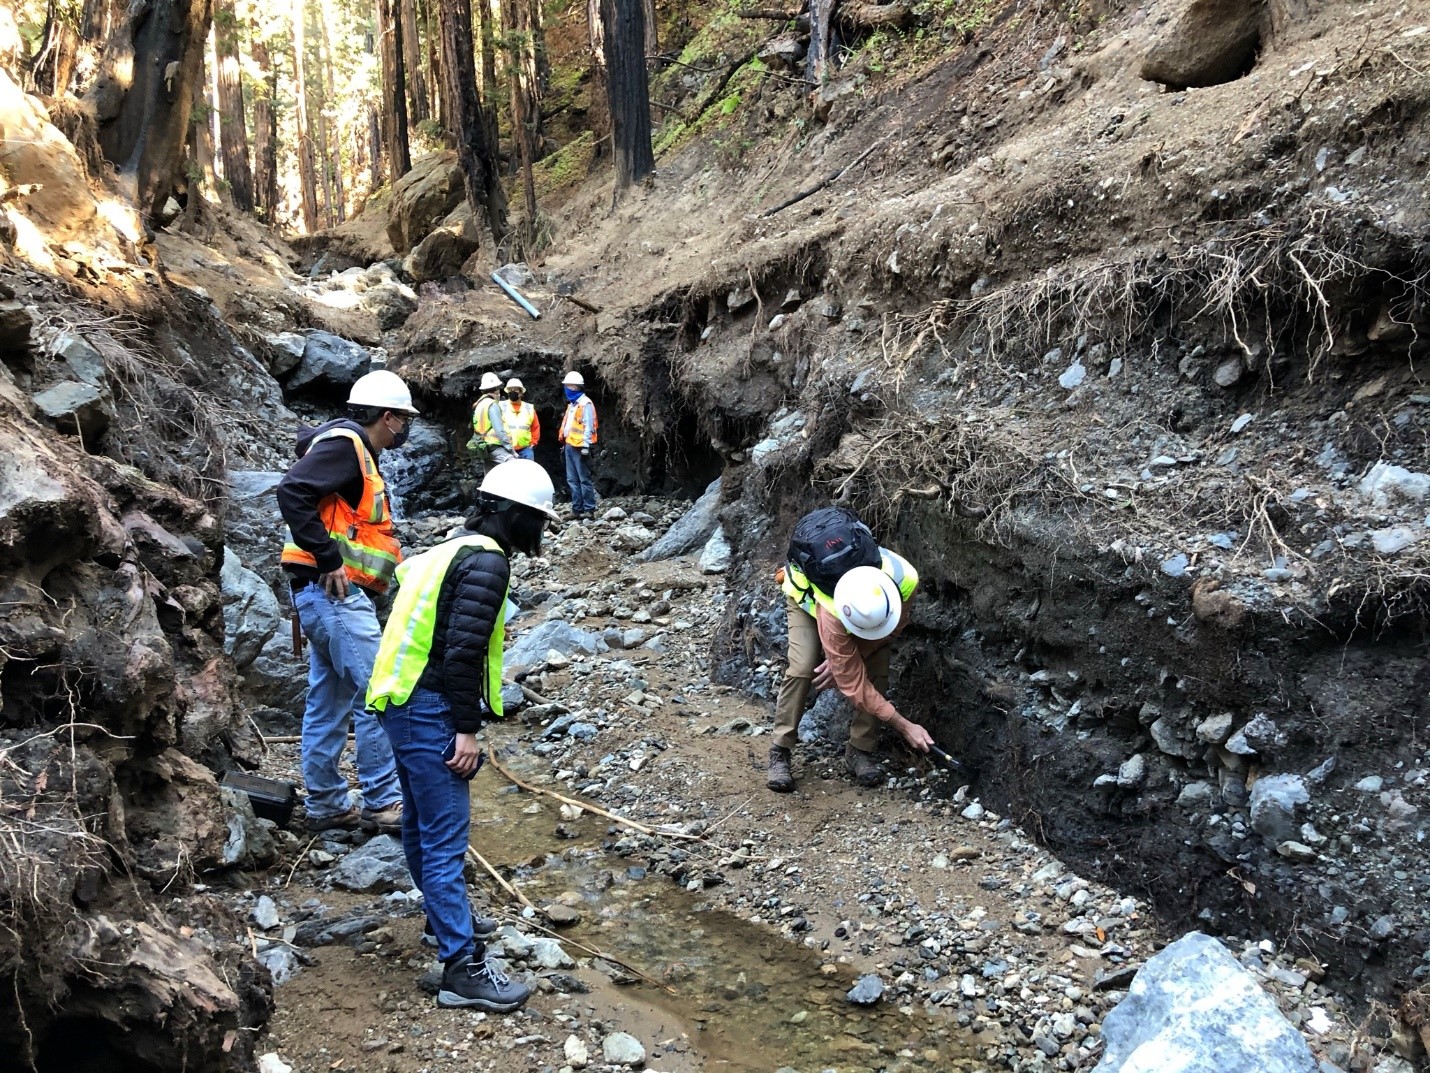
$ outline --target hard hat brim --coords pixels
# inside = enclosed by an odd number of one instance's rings
[[[890,615],[875,628],[862,628],[848,620],[841,611],[836,611],[836,615],[843,626],[851,635],[867,640],[883,640],[892,634],[897,628],[902,616],[903,601],[897,585],[880,571],[879,583],[889,603]]]

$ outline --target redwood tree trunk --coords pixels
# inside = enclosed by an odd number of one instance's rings
[[[480,19],[482,74],[479,92],[479,100],[488,143],[491,149],[494,169],[496,169],[499,152],[499,129],[497,112],[496,45],[491,0],[475,0]]]
[[[383,93],[382,109],[385,152],[389,167],[388,172],[390,181],[394,183],[411,168],[408,133],[405,64],[401,22],[396,5],[398,0],[377,0],[378,21]]]
[[[342,134],[342,116],[337,114],[329,121],[329,114],[335,97],[331,42],[328,28],[334,17],[329,0],[322,0],[319,41],[321,49],[321,65],[322,71],[320,121],[324,184],[327,200],[327,220],[330,227],[345,219],[345,194],[343,176]]]
[[[212,13],[210,0],[152,0],[146,5],[130,5],[109,38],[94,84],[86,97],[94,109],[98,125],[98,140],[106,158],[115,165],[139,212],[150,219],[182,181],[192,106],[202,79],[203,56]]]
[[[429,118],[429,113],[426,80],[422,67],[420,41],[415,0],[399,0],[399,9],[404,55],[404,64],[408,87],[408,116],[410,124],[415,125]]]
[[[528,246],[535,236],[537,213],[533,174],[533,142],[539,136],[540,108],[536,95],[538,78],[531,0],[503,0],[502,7],[507,39],[510,44],[508,79],[514,152],[522,175],[525,212],[522,237],[523,246]]]
[[[296,109],[295,114],[298,142],[298,157],[302,215],[305,232],[312,233],[318,229],[318,211],[314,154],[307,96],[306,67],[306,13],[305,0],[292,0],[291,21],[294,49]]]
[[[615,160],[617,194],[631,185],[642,180],[654,171],[648,81],[645,59],[645,33],[642,0],[600,0],[602,21],[604,25],[604,51],[607,75],[607,93],[612,123],[612,136]]]
[[[643,0],[642,4],[643,12],[645,39],[645,54],[648,61],[657,56],[659,48],[657,15],[656,10],[655,0]]]
[[[254,208],[254,182],[250,163],[241,75],[239,44],[239,27],[234,10],[233,0],[215,0],[214,21],[217,64],[216,78],[220,144],[223,171],[235,208],[242,212],[251,213]]]
[[[277,73],[272,63],[268,44],[253,25],[251,29],[251,55],[262,76],[261,84],[257,88],[254,99],[254,141],[255,149],[254,200],[262,218],[271,225],[275,223],[278,203],[277,134],[277,117],[275,113],[275,104],[277,93]]]
[[[437,0],[442,51],[442,68],[447,80],[444,91],[450,98],[459,125],[455,133],[467,198],[473,212],[485,214],[499,256],[506,242],[508,231],[505,197],[497,170],[494,144],[488,139],[475,73],[471,10],[471,0]]]

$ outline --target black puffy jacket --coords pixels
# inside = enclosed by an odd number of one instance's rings
[[[439,594],[432,649],[418,686],[443,694],[451,707],[458,733],[475,733],[492,716],[487,684],[487,648],[508,589],[510,569],[506,556],[477,547],[461,551],[449,566]]]

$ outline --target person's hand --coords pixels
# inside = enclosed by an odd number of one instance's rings
[[[481,753],[478,748],[475,734],[457,733],[455,737],[455,747],[453,757],[445,762],[447,767],[458,777],[464,779],[476,770]]]
[[[910,747],[917,751],[926,753],[934,741],[927,730],[920,725],[900,717],[900,723],[896,728]]]
[[[329,595],[338,600],[346,599],[349,593],[350,584],[344,568],[340,567],[336,570],[319,575],[319,582],[323,588]]]
[[[580,449],[580,454],[584,457],[589,457],[589,448],[584,447]]]
[[[833,674],[827,660],[822,662],[814,669],[813,688],[817,691],[829,688],[835,685]]]

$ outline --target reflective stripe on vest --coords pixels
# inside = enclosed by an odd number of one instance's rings
[[[471,547],[503,554],[499,545],[491,538],[475,534],[449,540],[404,562],[397,570],[398,589],[369,682],[365,706],[380,713],[390,704],[404,704],[409,700],[429,662],[435,633],[438,601],[446,575],[458,553]],[[487,700],[495,717],[504,715],[501,695],[502,661],[507,603],[504,597],[487,648]]]
[[[500,400],[495,398],[489,400],[483,395],[474,411],[473,422],[474,433],[487,443],[495,445],[506,445],[507,439],[503,433],[504,426]]]
[[[354,583],[379,593],[386,590],[402,557],[399,544],[394,535],[385,484],[374,458],[357,432],[344,428],[333,428],[315,437],[308,448],[324,440],[347,437],[355,446],[363,479],[363,494],[355,509],[338,493],[323,497],[318,506],[319,518],[339,549],[347,576]],[[316,556],[290,541],[283,546],[281,562],[317,568]]]
[[[584,394],[575,403],[568,403],[559,431],[559,439],[564,443],[575,448],[588,447],[597,441],[598,421],[593,402]]]
[[[815,616],[817,607],[821,606],[831,613],[837,615],[832,596],[823,592],[809,580],[800,568],[792,564],[786,564],[781,590],[809,615]],[[917,588],[919,579],[917,572],[910,562],[892,551],[880,547],[881,570],[895,582],[904,601],[908,600]]]
[[[522,450],[532,445],[532,431],[536,418],[536,411],[531,404],[523,402],[515,410],[508,404],[504,404],[501,409],[501,416],[510,439],[513,450]]]

